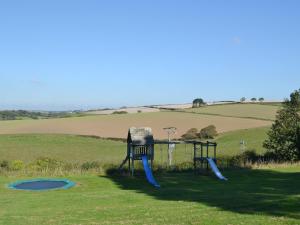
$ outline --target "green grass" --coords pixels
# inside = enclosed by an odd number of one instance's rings
[[[178,173],[155,175],[162,187],[159,191],[147,183],[144,177],[99,177],[95,175],[73,176],[67,178],[76,182],[77,186],[72,189],[42,192],[17,191],[8,189],[5,185],[20,179],[24,179],[28,177],[0,177],[0,224],[7,225],[52,225],[82,224],[86,225],[103,224],[214,224],[300,224],[300,166],[292,166],[288,168],[267,170],[258,169],[254,170],[240,170],[224,171],[224,175],[229,178],[229,182],[222,182],[211,176],[202,176],[189,173]]]
[[[258,153],[263,153],[266,151],[263,147],[262,145],[264,141],[267,137],[267,131],[271,128],[267,127],[263,127],[261,128],[257,128],[244,130],[236,131],[225,133],[221,135],[217,139],[218,147],[221,155],[227,155],[229,156],[236,155],[242,152],[243,150],[241,146],[240,141],[244,140],[246,148],[244,150],[254,150]]]
[[[216,115],[232,117],[243,118],[249,118],[267,120],[274,120],[276,115],[276,112],[280,109],[280,105],[272,104],[254,104],[252,103],[248,104],[244,103],[242,104],[236,104],[220,105],[216,105],[197,108],[195,108],[184,110],[187,112],[191,112],[201,114],[212,115]]]
[[[0,160],[14,160],[18,159],[26,162],[30,162],[40,157],[48,157],[71,162],[77,162],[81,163],[87,161],[94,161],[96,160],[105,163],[118,163],[121,161],[126,150],[126,144],[122,142],[79,136],[74,135],[44,134],[24,134],[20,135],[0,135]]]
[[[126,153],[126,143],[115,141],[72,135],[48,134],[24,134],[20,135],[0,135],[0,160],[21,160],[28,163],[40,157],[48,157],[69,162],[78,163],[82,163],[86,161],[98,161],[104,164],[120,164],[125,157]],[[266,133],[269,128],[257,128],[253,129],[243,130],[225,133],[221,135],[217,138],[218,148],[218,156],[231,156],[241,153],[240,141],[243,140],[246,142],[246,149],[255,149],[257,153],[261,153],[265,151],[262,146],[263,141],[266,139]],[[174,163],[176,163],[192,161],[193,153],[193,146],[189,144],[176,145],[176,149],[173,155]],[[158,164],[163,164],[167,162],[167,145],[156,145],[155,152],[155,162]]]

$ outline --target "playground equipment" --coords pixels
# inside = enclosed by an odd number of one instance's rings
[[[225,181],[229,180],[223,176],[219,170],[216,164],[215,165],[215,161],[211,158],[207,158],[207,160],[210,165],[210,166],[217,177],[222,180],[227,180]]]
[[[142,159],[143,165],[147,179],[149,182],[149,183],[158,188],[161,186],[156,182],[157,181],[153,178],[155,177],[153,176],[151,168],[149,167],[148,160],[147,156],[142,156]]]
[[[206,166],[207,171],[209,167],[209,165],[208,158],[212,158],[212,159],[216,164],[217,162],[216,157],[216,153],[217,143],[213,142],[208,142],[210,141],[204,142],[198,142],[192,141],[194,142],[190,142],[194,145],[194,155],[193,159],[194,163],[194,167],[195,171],[199,170],[199,169],[203,170]],[[213,148],[213,157],[210,157],[211,153],[211,148]]]
[[[155,144],[163,145],[164,144],[168,145],[168,154],[171,146],[175,146],[177,144],[193,145],[193,156],[194,170],[195,172],[208,170],[210,166],[212,170],[217,177],[221,180],[227,180],[221,173],[218,168],[217,165],[216,150],[217,152],[217,143],[213,142],[189,141],[154,141],[154,140],[151,128],[146,127],[138,128],[133,127],[128,130],[127,145],[127,155],[122,163],[119,168],[120,170],[128,161],[128,168],[132,176],[134,175],[134,169],[135,161],[142,161],[143,166],[145,171],[146,177],[149,183],[156,187],[161,187],[154,178],[152,171],[154,156],[154,148]]]
[[[172,164],[172,154],[175,149],[175,146],[177,145],[173,144],[168,144],[168,156],[169,166],[173,165]],[[165,127],[167,128],[162,128],[167,132],[168,136],[168,142],[171,143],[171,135],[174,135],[176,132],[177,128],[173,127]]]
[[[120,170],[128,161],[128,166],[130,172],[133,177],[134,173],[134,168],[135,162],[136,160],[141,161],[145,155],[148,158],[146,159],[151,161],[150,167],[151,169],[153,165],[154,153],[154,140],[152,132],[152,129],[147,127],[139,128],[131,127],[128,132],[127,143],[127,155],[125,159],[122,163],[119,168]]]
[[[195,172],[200,171],[204,171],[205,167],[207,172],[209,168],[209,165],[215,175],[221,180],[223,180],[227,181],[227,178],[224,177],[219,170],[217,166],[217,160],[216,156],[217,148],[217,143],[208,141],[206,142],[192,142],[194,146],[194,168]],[[212,151],[211,153],[211,149],[213,149]]]
[[[158,188],[161,186],[155,181],[152,171],[154,155],[154,140],[151,128],[146,127],[142,128],[137,128],[133,127],[128,130],[127,145],[127,155],[125,159],[122,163],[119,168],[120,170],[128,161],[128,167],[130,172],[133,177],[134,173],[135,160],[142,161],[146,176],[149,183]],[[150,161],[150,166],[149,163],[149,159]]]

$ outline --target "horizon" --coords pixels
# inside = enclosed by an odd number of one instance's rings
[[[116,1],[119,3],[91,1],[85,3],[78,1],[28,1],[8,2],[2,3],[0,10],[0,22],[2,34],[0,38],[0,94],[2,98],[0,102],[0,110],[9,109],[16,109],[50,111],[64,111],[84,109],[129,107],[151,105],[191,103],[198,96],[206,101],[239,100],[242,96],[249,99],[253,97],[279,101],[289,97],[290,93],[300,88],[300,71],[298,61],[300,57],[300,28],[297,23],[300,19],[299,9],[300,1],[288,1],[283,4],[279,1],[268,0],[247,2],[231,1],[198,2],[162,1],[141,2],[137,1]]]
[[[0,108],[0,111],[16,111],[20,110],[42,112],[56,112],[79,111],[108,110],[119,110],[123,108],[128,108],[150,107],[157,106],[178,105],[182,105],[191,104],[192,106],[192,100],[191,102],[177,103],[164,103],[160,104],[142,105],[127,105],[111,107],[107,106],[108,107],[96,107],[98,106],[81,108],[80,107],[76,108],[76,107],[72,108],[58,109],[48,109],[47,111],[47,105],[44,109],[34,108],[26,108],[29,106],[26,106],[23,108],[14,107],[10,108]],[[210,103],[227,102],[239,103],[241,101],[237,99],[235,100],[231,99],[231,100],[227,99],[225,100],[220,100],[206,101],[206,103]],[[278,103],[282,102],[286,99],[285,98],[281,100],[269,99],[264,99],[263,103]],[[257,101],[254,102],[250,100],[252,98],[246,98],[244,105],[245,104],[250,104],[248,103],[259,104],[258,98],[257,97]]]

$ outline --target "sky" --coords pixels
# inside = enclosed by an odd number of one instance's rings
[[[229,0],[194,0],[142,0],[133,1],[115,0],[65,0],[25,1],[8,0],[0,2],[0,109],[55,110],[88,109],[95,108],[175,103],[187,103],[200,96],[206,101],[229,100],[238,100],[242,97],[263,97],[269,100],[283,100],[293,91],[300,88],[300,0],[262,0],[235,1]]]

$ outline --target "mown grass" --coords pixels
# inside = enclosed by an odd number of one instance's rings
[[[243,118],[249,118],[267,120],[274,120],[276,115],[276,112],[280,109],[280,105],[272,104],[260,104],[248,103],[245,103],[241,104],[236,104],[220,105],[204,106],[206,107],[195,108],[184,110],[187,112],[191,112],[200,114],[211,115],[216,115],[232,117]]]
[[[261,169],[251,170],[233,170],[223,171],[225,176],[229,178],[229,182],[222,182],[211,176],[202,176],[191,173],[170,173],[155,175],[162,189],[156,189],[149,185],[144,177],[124,177],[118,176],[106,177],[94,175],[76,176],[67,177],[78,184],[70,190],[62,190],[41,192],[19,191],[11,190],[6,187],[8,183],[29,177],[0,177],[0,224],[11,225],[29,225],[42,224],[49,225],[53,224],[57,225],[78,224],[90,225],[96,224],[221,224],[300,224],[300,216],[300,167],[295,165],[288,168],[265,170]]]

